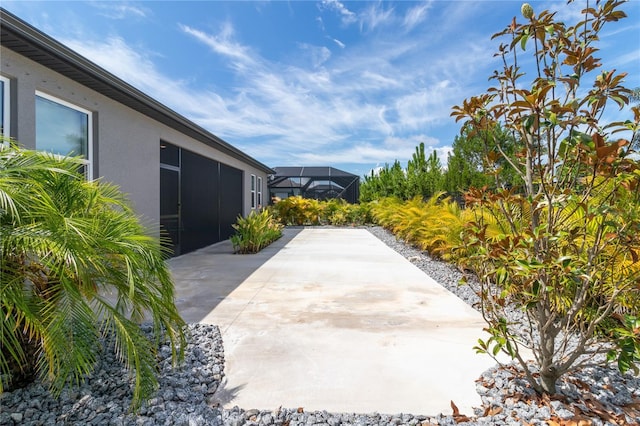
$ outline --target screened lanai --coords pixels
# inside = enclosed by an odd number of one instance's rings
[[[313,199],[324,200],[339,198],[351,203],[357,203],[359,198],[359,176],[331,167],[276,167],[272,169],[277,173],[269,177],[269,188],[271,199],[275,197],[282,199],[292,196],[300,196]]]

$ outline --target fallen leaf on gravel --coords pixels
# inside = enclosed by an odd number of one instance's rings
[[[303,407],[299,407],[297,410],[297,413],[303,413],[304,411]]]
[[[502,412],[503,411],[502,407],[497,406],[495,407],[489,407],[485,408],[483,415],[483,417],[492,416],[496,415]]]
[[[451,401],[451,405],[453,412],[453,416],[455,422],[456,420],[456,423],[470,422],[471,420],[470,418],[465,415],[461,414],[460,413],[458,408],[453,401],[452,399]]]
[[[617,421],[621,420],[620,417],[609,411],[603,404],[596,400],[590,397],[585,397],[584,401],[594,414],[598,415],[602,420],[608,421],[615,424],[621,424]]]
[[[590,386],[586,383],[583,381],[574,378],[574,379],[571,380],[574,384],[584,391],[588,391],[590,390]]]
[[[583,417],[579,418],[580,417],[576,417],[569,419],[563,419],[556,417],[552,418],[554,419],[547,420],[548,426],[592,426],[592,421],[588,419]]]
[[[458,408],[453,401],[452,399],[450,403],[450,404],[452,408],[453,412],[453,416],[461,415]]]
[[[574,418],[566,420],[565,421],[566,426],[592,426],[593,422],[589,419],[585,417],[577,418],[579,417],[574,417]]]
[[[632,418],[640,419],[640,401],[635,401],[633,402],[620,407],[626,415]]]
[[[566,404],[570,403],[569,402],[568,398],[564,395],[558,394],[553,394],[555,395],[551,395],[550,398],[552,400],[564,402]]]

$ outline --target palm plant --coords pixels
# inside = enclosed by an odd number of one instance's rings
[[[82,165],[79,159],[20,149],[14,143],[0,144],[0,316],[0,391],[10,390],[38,377],[49,384],[55,395],[68,383],[77,384],[92,370],[100,352],[102,337],[113,336],[114,351],[134,376],[132,407],[136,407],[157,388],[155,348],[166,335],[172,345],[174,362],[181,360],[186,342],[183,322],[174,304],[174,291],[164,252],[158,239],[148,234],[123,195],[114,185],[97,181],[86,181],[79,171]],[[146,319],[152,323],[153,340],[146,336],[138,324]]]

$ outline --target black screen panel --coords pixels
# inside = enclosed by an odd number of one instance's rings
[[[232,226],[237,220],[238,216],[242,214],[243,206],[243,195],[242,191],[243,175],[242,171],[233,167],[220,163],[220,240],[225,240],[231,237],[235,231]]]
[[[218,208],[218,166],[218,162],[182,149],[181,176],[181,205],[182,233],[181,244],[183,253],[189,252],[216,242],[220,240],[218,223],[219,219]]]

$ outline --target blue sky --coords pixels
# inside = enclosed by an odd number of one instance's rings
[[[452,107],[466,98],[484,92],[489,86],[488,77],[500,64],[493,56],[500,41],[490,38],[520,13],[521,1],[345,1],[330,0],[310,1],[18,1],[2,0],[3,7],[193,121],[269,166],[303,165],[329,165],[360,175],[396,159],[406,163],[420,141],[439,154],[444,161],[460,128],[449,115]],[[640,0],[634,0],[622,6],[629,18],[607,26],[601,35],[601,55],[605,68],[628,72],[627,87],[640,87]],[[535,10],[556,9],[559,18],[573,24],[585,0],[569,6],[563,1],[530,1]]]

